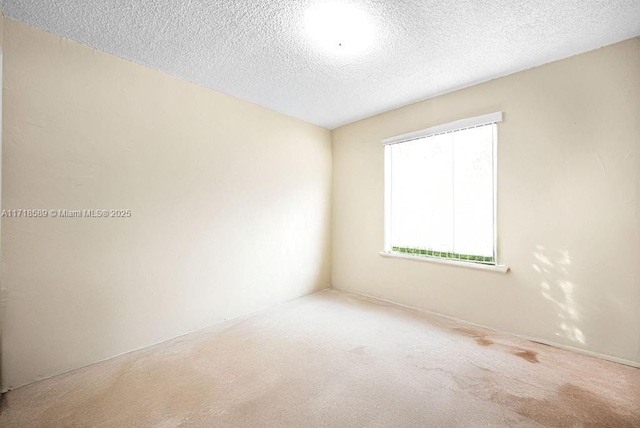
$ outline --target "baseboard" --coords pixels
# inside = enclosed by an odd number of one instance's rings
[[[537,338],[506,331],[498,331],[491,327],[461,319],[452,316],[446,315],[433,311],[410,306],[379,297],[356,291],[335,289],[337,290],[352,293],[366,298],[383,302],[412,310],[441,317],[457,322],[466,324],[472,326],[482,328],[502,334],[508,334],[519,338],[525,340],[546,345],[576,353],[609,361],[629,366],[636,368],[640,368],[640,361],[635,361],[601,353],[554,342],[544,339]]]
[[[554,342],[543,339],[535,338],[524,335],[521,335],[513,333],[505,332],[506,334],[510,334],[519,338],[557,348],[580,354],[613,362],[629,366],[636,368],[640,368],[640,362],[639,362],[601,353]]]

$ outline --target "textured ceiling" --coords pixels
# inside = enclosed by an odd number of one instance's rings
[[[370,43],[366,49],[352,53],[325,49],[309,36],[305,14],[309,8],[324,1],[294,0],[3,0],[5,16],[164,72],[331,129],[356,120],[436,95],[640,35],[640,0],[421,0],[363,0],[345,1],[370,16],[370,27],[362,30]]]

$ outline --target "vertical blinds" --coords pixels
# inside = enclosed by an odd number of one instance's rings
[[[385,140],[386,190],[386,251],[495,264],[496,259],[495,248],[495,156],[496,122],[502,118],[500,113],[460,121]]]

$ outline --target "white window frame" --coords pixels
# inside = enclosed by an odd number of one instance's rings
[[[391,172],[390,145],[407,142],[413,140],[490,124],[497,124],[503,120],[502,111],[489,114],[468,118],[431,127],[421,130],[392,137],[381,140],[385,150],[384,159],[384,181],[385,185],[384,202],[384,251],[380,252],[381,256],[431,262],[506,273],[510,267],[498,264],[497,237],[497,135],[494,136],[493,151],[493,199],[494,205],[493,210],[494,232],[494,264],[477,263],[472,261],[464,261],[437,257],[419,256],[392,251],[391,242]]]

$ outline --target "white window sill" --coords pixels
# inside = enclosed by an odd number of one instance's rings
[[[424,256],[418,256],[402,253],[381,251],[379,254],[384,257],[406,259],[416,261],[441,264],[449,265],[467,268],[490,271],[505,273],[509,271],[509,267],[505,265],[490,265],[486,264],[469,262]]]

